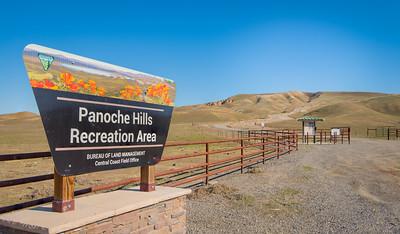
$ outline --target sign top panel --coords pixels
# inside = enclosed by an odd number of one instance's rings
[[[107,97],[170,106],[174,105],[175,94],[176,88],[175,83],[171,80],[122,67],[106,63],[64,52],[33,44],[31,44],[25,47],[23,55],[32,88],[40,88]]]

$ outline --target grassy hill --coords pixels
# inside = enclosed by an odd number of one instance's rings
[[[0,154],[12,152],[30,152],[46,150],[48,149],[48,146],[40,116],[36,114],[28,112],[19,112],[17,113],[0,115]]]
[[[300,126],[296,118],[308,115],[323,117],[326,121],[320,124],[319,127],[344,126],[349,126],[357,130],[360,134],[365,132],[365,127],[374,127],[386,125],[391,125],[400,127],[400,95],[378,93],[356,92],[319,92],[315,93],[295,92],[289,92],[285,93],[263,94],[243,94],[234,96],[220,101],[198,105],[179,107],[174,110],[174,116],[173,121],[176,123],[192,123],[229,122],[229,125],[238,127],[242,126],[233,122],[266,122],[267,126],[274,127],[297,128]]]

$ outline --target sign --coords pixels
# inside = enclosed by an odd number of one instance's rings
[[[171,80],[94,60],[33,44],[25,47],[23,57],[30,83],[32,87],[44,127],[56,169],[60,175],[66,176],[106,170],[139,166],[152,165],[160,161],[168,133],[175,95],[175,83]]]
[[[341,129],[339,128],[332,128],[331,131],[331,136],[336,136],[334,135],[338,136],[341,135]]]
[[[316,126],[315,121],[304,121],[304,135],[308,135],[313,136],[316,134]]]

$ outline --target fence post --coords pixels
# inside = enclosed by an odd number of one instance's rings
[[[280,138],[278,135],[277,140],[277,157],[279,160],[280,150],[280,144],[279,140],[280,142]]]
[[[209,180],[208,173],[209,175],[209,144],[207,141],[206,146],[206,166],[205,170],[206,176],[205,184],[207,185]]]
[[[296,139],[296,136],[297,134],[295,130],[293,130],[292,135],[292,144],[295,145],[296,141],[295,143]]]
[[[74,176],[60,176],[54,168],[54,199],[52,203],[52,210],[56,212],[64,212],[71,211],[75,209],[74,196]]]
[[[241,173],[243,173],[243,160],[244,150],[243,145],[244,147],[243,140],[242,138],[240,142],[241,142]]]
[[[262,144],[263,142],[262,147],[263,153],[262,151],[263,164],[265,164],[265,138],[263,135],[262,140]]]
[[[341,144],[345,143],[344,142],[344,138],[343,140],[344,136],[343,138],[343,133],[341,131]]]
[[[141,166],[140,171],[140,191],[150,192],[155,190],[155,166],[153,165],[149,165],[145,166]]]
[[[320,144],[322,144],[322,138],[323,140],[322,135],[322,129],[320,132]]]
[[[306,138],[307,146],[309,143],[309,138],[308,133],[307,131]]]
[[[350,127],[348,127],[348,144],[350,144],[351,140],[351,134],[350,136],[351,132]]]
[[[295,138],[296,144],[296,151],[298,151],[298,136],[297,132],[295,136],[296,140]]]
[[[387,140],[390,140],[390,128],[388,126],[387,135]]]

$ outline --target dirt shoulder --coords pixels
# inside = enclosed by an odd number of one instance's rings
[[[355,139],[351,145],[326,145],[304,146],[296,153],[272,160],[251,170],[244,174],[236,174],[220,178],[217,184],[211,187],[202,189],[194,193],[188,203],[188,233],[337,233],[400,233],[400,141],[394,141]]]

